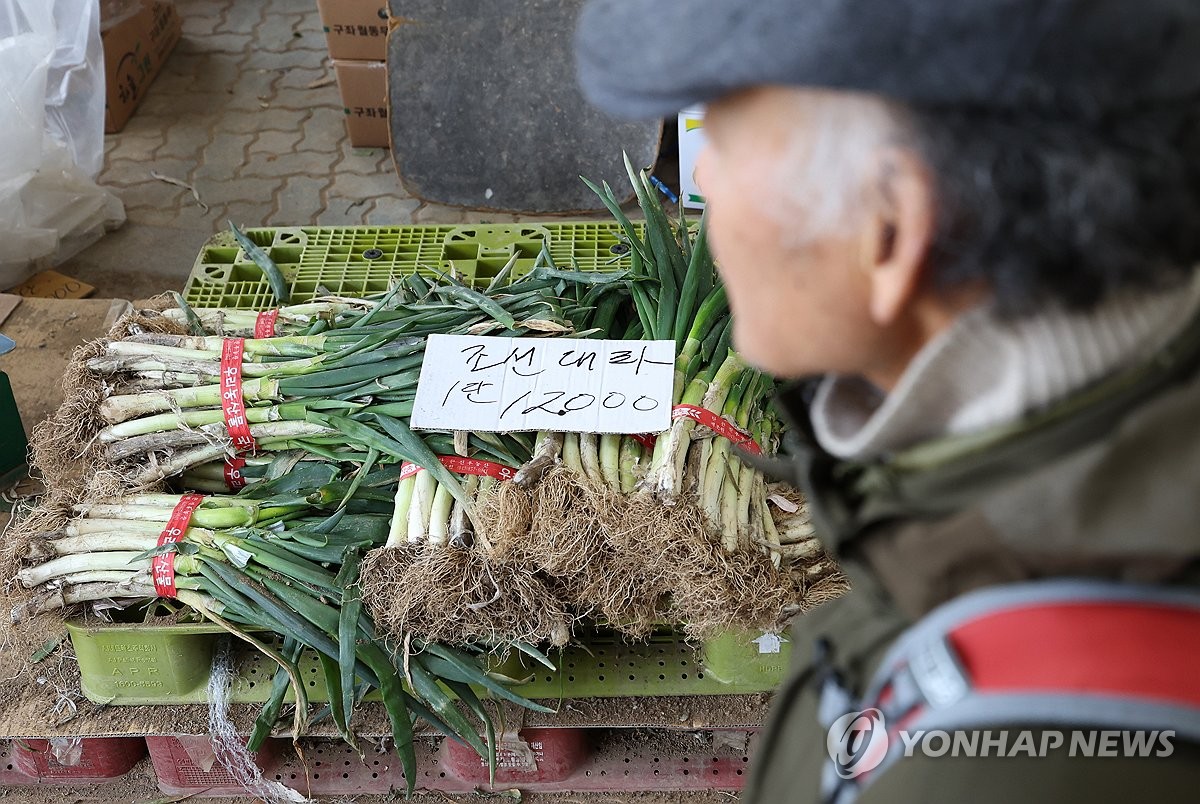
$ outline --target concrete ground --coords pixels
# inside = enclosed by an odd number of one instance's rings
[[[113,189],[125,203],[128,223],[58,269],[98,287],[96,296],[135,299],[182,287],[202,244],[231,220],[240,225],[398,225],[418,223],[512,222],[513,216],[470,212],[421,202],[405,193],[385,149],[356,149],[349,144],[320,19],[313,0],[175,0],[183,19],[183,38],[123,132],[106,136],[106,161],[99,182]],[[188,190],[152,177],[151,171],[194,185],[201,202]]]

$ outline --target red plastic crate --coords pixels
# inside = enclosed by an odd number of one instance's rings
[[[507,738],[502,738],[497,748],[495,784],[510,786],[534,782],[559,782],[571,776],[589,757],[588,732],[584,729],[566,729],[540,728],[523,730]],[[480,786],[488,783],[488,762],[468,746],[451,740],[444,740],[438,756],[439,764],[455,777]]]
[[[168,737],[148,736],[145,740],[160,787],[168,795],[181,795],[202,790],[235,791],[239,793],[244,790],[235,777],[215,758],[209,735]],[[261,750],[254,755],[260,768],[271,767],[279,764],[278,752],[283,741],[277,740],[267,740]]]
[[[511,745],[500,750],[494,790],[518,788],[530,792],[576,792],[740,790],[743,786],[755,735],[745,731],[715,732],[602,729],[527,729],[519,733],[526,747]],[[362,760],[350,747],[336,740],[307,740],[302,746],[307,768],[298,760],[287,739],[276,740],[273,761],[269,752],[259,757],[265,779],[273,779],[308,795],[384,794],[405,789],[404,776],[396,755],[365,744]],[[419,740],[417,744],[418,789],[451,793],[467,793],[488,788],[486,763],[471,750],[449,740]],[[197,774],[177,738],[148,738],[148,744],[161,791],[174,796],[203,792],[205,796],[239,796],[245,793],[229,775]]]
[[[403,777],[394,754],[378,754],[368,745],[366,758],[362,762],[353,749],[338,740],[314,739],[304,741],[303,748],[307,770],[296,755],[290,739],[269,739],[255,756],[265,779],[273,779],[309,795],[334,795],[358,793],[387,793],[394,783],[397,789],[403,789]],[[216,761],[209,767],[197,759],[208,758],[209,737],[148,737],[146,741],[161,791],[170,796],[179,796],[203,791],[205,796],[243,796],[246,791],[229,772]],[[419,746],[418,756],[423,765],[432,762],[433,752],[429,746]]]
[[[106,782],[124,775],[130,771],[146,753],[146,742],[140,737],[124,738],[88,738],[82,740],[78,762],[65,765],[56,759],[51,749],[50,741],[35,739],[13,741],[7,758],[0,770],[0,786],[22,786],[40,784],[76,785]]]

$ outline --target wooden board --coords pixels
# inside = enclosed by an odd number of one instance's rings
[[[558,713],[542,714],[504,703],[504,722],[528,727],[631,728],[660,728],[685,730],[758,729],[764,724],[771,696],[765,694],[748,695],[590,699],[543,702],[550,707],[560,706]],[[0,709],[0,738],[28,738],[62,736],[125,736],[207,734],[209,706],[202,704],[171,706],[101,706],[77,698],[67,712],[53,712],[56,696],[55,690],[31,689]],[[382,704],[368,702],[360,704],[355,715],[356,733],[363,737],[383,737],[392,733]],[[261,709],[261,704],[233,704],[228,715],[239,733],[249,734]],[[337,730],[328,719],[312,726],[307,734],[317,737],[337,737]],[[276,730],[280,736],[288,732],[289,722]],[[423,725],[422,732],[434,733]]]
[[[22,297],[14,294],[0,293],[0,328],[4,323],[12,312],[21,304]]]
[[[478,209],[530,213],[593,212],[603,208],[579,179],[582,174],[594,182],[606,181],[621,195],[632,197],[620,153],[627,151],[636,166],[653,166],[658,154],[662,122],[620,122],[587,105],[576,84],[572,46],[575,22],[583,0],[502,0],[483,4],[470,0],[391,0],[393,23],[388,46],[389,114],[393,157],[402,182],[412,194],[426,201]]]

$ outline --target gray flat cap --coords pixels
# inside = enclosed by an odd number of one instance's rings
[[[975,107],[1089,118],[1109,113],[1132,113],[1143,107],[1200,101],[1200,0],[591,0],[581,14],[576,35],[577,70],[584,94],[601,109],[625,118],[658,118],[744,87],[772,84],[871,92],[919,106]]]

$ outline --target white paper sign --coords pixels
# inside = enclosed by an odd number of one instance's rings
[[[411,422],[414,429],[463,430],[486,432],[547,431],[626,434],[662,432],[670,427],[675,350],[673,341],[629,341],[550,338],[512,338],[431,334],[426,347]]]

